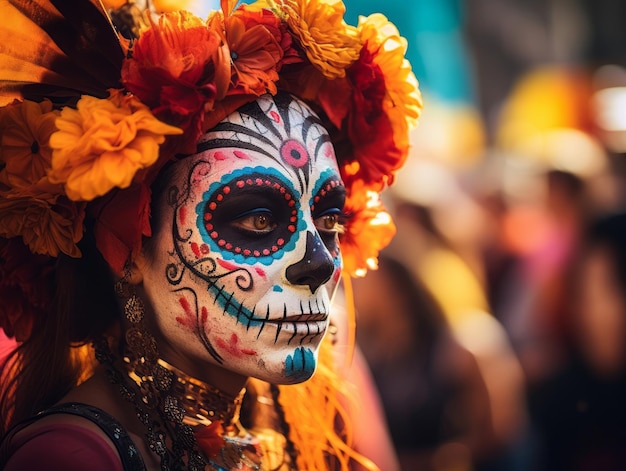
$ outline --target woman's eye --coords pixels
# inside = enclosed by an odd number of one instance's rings
[[[338,210],[335,212],[328,212],[315,219],[315,224],[318,230],[325,232],[340,232],[344,229],[341,223],[341,215]]]
[[[233,221],[233,225],[244,230],[257,233],[269,233],[277,227],[277,222],[275,221],[271,212],[262,210],[257,210],[246,213]]]

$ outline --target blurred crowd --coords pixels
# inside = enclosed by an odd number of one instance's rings
[[[397,236],[380,257],[378,269],[353,282],[358,344],[371,370],[402,471],[588,471],[626,470],[626,27],[626,2],[603,0],[386,0],[347,0],[348,12],[355,16],[382,9],[408,39],[409,55],[424,92],[425,107],[407,166],[384,197],[397,225]],[[0,338],[0,358],[8,345]]]
[[[397,223],[397,236],[380,257],[379,269],[354,282],[358,342],[378,387],[387,422],[403,470],[574,470],[626,470],[626,35],[623,28],[626,6],[623,2],[568,0],[523,1],[444,0],[440,2],[416,1],[413,17],[404,8],[409,50],[419,57],[426,108],[413,138],[413,150],[407,166],[384,197]],[[347,2],[367,14],[369,2]],[[446,84],[438,86],[447,69]]]

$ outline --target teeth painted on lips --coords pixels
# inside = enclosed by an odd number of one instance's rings
[[[315,322],[324,321],[328,318],[328,314],[322,312],[315,314],[304,314],[290,315],[286,317],[282,317],[277,319],[271,319],[273,318],[266,319],[266,322],[273,323],[280,323],[284,322],[289,323],[300,323]]]
[[[285,321],[281,322],[266,322],[276,328],[275,341],[278,341],[280,335],[290,335],[287,344],[291,344],[296,338],[299,344],[303,344],[308,340],[311,344],[326,333],[326,321],[300,322],[289,322]]]

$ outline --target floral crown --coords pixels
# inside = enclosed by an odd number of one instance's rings
[[[352,275],[374,266],[378,251],[388,243],[396,230],[377,197],[407,158],[409,128],[416,122],[422,107],[418,84],[405,57],[406,41],[381,13],[360,19],[357,27],[344,23],[345,5],[339,0],[264,0],[236,7],[237,0],[221,0],[221,11],[213,11],[205,21],[184,10],[159,14],[139,10],[131,1],[108,11],[100,0],[41,0],[30,2],[7,1],[0,5],[3,62],[0,67],[0,239],[0,325],[9,335],[26,336],[32,316],[46,311],[54,260],[61,252],[73,258],[82,256],[77,244],[83,237],[86,220],[92,221],[96,246],[113,269],[118,270],[141,249],[142,238],[150,235],[150,185],[162,167],[178,155],[194,153],[197,139],[236,109],[264,94],[284,90],[301,98],[320,114],[331,134],[348,194],[346,210],[352,215],[341,240],[345,269]]]

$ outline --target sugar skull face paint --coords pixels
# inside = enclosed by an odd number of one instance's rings
[[[203,137],[198,146],[198,153],[176,164],[175,174],[168,187],[163,220],[153,238],[151,263],[144,275],[144,286],[161,332],[173,349],[188,357],[201,359],[235,372],[276,383],[300,382],[311,377],[316,365],[318,347],[328,325],[330,303],[340,277],[341,265],[338,237],[345,196],[330,138],[307,105],[287,95],[263,97],[234,113]]]

